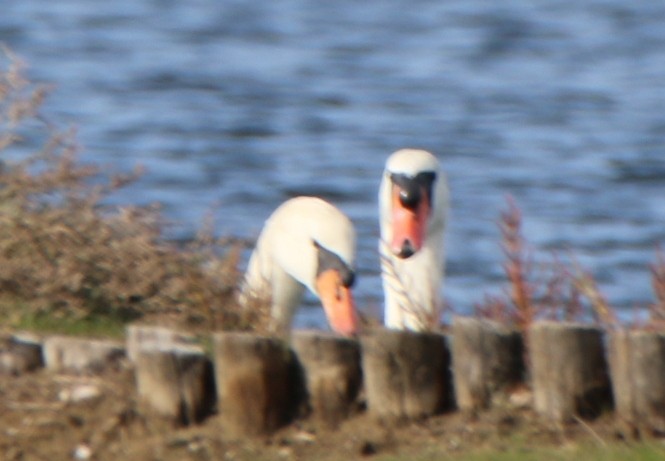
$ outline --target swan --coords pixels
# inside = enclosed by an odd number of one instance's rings
[[[440,293],[443,282],[444,262],[444,245],[443,238],[448,206],[448,188],[446,178],[436,157],[427,151],[414,149],[402,149],[394,153],[387,159],[379,190],[380,240],[379,245],[382,279],[385,299],[384,322],[388,328],[421,331],[431,330],[439,325],[440,309]]]
[[[338,209],[324,200],[313,197],[296,197],[286,201],[275,210],[265,223],[249,261],[240,292],[240,304],[249,306],[251,299],[270,304],[270,330],[277,335],[288,336],[294,315],[306,287],[321,300],[329,324],[335,332],[348,336],[358,332],[359,323],[352,294],[352,287],[354,283],[355,231],[351,221]]]

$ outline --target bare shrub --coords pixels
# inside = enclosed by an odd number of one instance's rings
[[[527,278],[533,263],[521,231],[522,225],[522,216],[513,199],[508,197],[508,209],[502,212],[499,224],[502,237],[502,246],[506,261],[503,266],[504,271],[509,281],[510,299],[514,308],[513,315],[513,320],[521,330],[525,330],[533,321],[536,307],[533,301],[534,287]]]
[[[209,328],[249,328],[252,324],[251,311],[239,309],[232,296],[239,280],[237,264],[244,243],[228,239],[216,239],[210,230],[201,233],[193,243],[183,247],[165,241],[162,236],[164,223],[158,207],[104,207],[104,201],[111,193],[140,177],[140,171],[122,175],[103,175],[98,167],[80,163],[74,130],[61,130],[46,122],[39,114],[40,106],[48,92],[46,87],[31,83],[25,77],[24,66],[6,50],[6,61],[0,71],[0,239],[0,315],[5,322],[14,323],[27,316],[46,315],[67,318],[88,318],[92,316],[105,316],[123,321],[139,318],[153,318]],[[26,154],[28,141],[45,139],[40,149]]]
[[[501,296],[488,296],[474,307],[477,315],[513,325],[524,333],[535,319],[547,319],[573,321],[584,319],[586,311],[599,323],[612,326],[617,322],[615,312],[604,297],[591,273],[583,269],[576,261],[566,264],[555,256],[548,260],[537,262],[532,249],[522,234],[522,215],[513,198],[507,197],[507,209],[501,212],[499,224],[502,241],[502,247],[506,260],[503,267],[508,283],[505,293]]]

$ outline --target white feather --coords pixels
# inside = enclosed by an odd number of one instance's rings
[[[249,261],[241,290],[240,303],[248,305],[250,298],[269,302],[271,306],[271,314],[273,330],[282,333],[290,329],[293,317],[301,299],[305,287],[316,295],[315,282],[317,267],[317,252],[314,245],[314,241],[337,255],[350,267],[354,266],[355,244],[355,232],[351,221],[335,207],[321,199],[312,197],[299,197],[288,200],[276,209],[266,222]]]
[[[379,245],[385,301],[384,312],[384,324],[390,328],[420,331],[431,330],[439,324],[440,311],[442,306],[441,291],[443,284],[445,260],[445,251],[443,238],[448,206],[448,187],[446,178],[436,158],[427,151],[412,149],[403,149],[392,154],[387,160],[380,187],[379,196],[381,239]],[[392,238],[391,205],[391,187],[390,175],[395,173],[414,176],[423,171],[434,171],[437,176],[432,195],[431,212],[422,249],[409,258],[403,259],[394,255],[386,242],[390,242]]]

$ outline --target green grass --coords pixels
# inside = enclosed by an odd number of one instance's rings
[[[660,461],[665,459],[665,444],[651,443],[622,444],[615,443],[604,446],[594,445],[574,445],[557,448],[551,447],[536,448],[522,447],[517,447],[504,451],[485,449],[470,453],[458,454],[434,448],[425,449],[423,452],[410,454],[406,456],[399,455],[379,456],[372,459],[376,461],[437,461],[441,460],[470,461],[567,461],[571,460],[580,461]]]
[[[101,316],[81,318],[57,318],[47,314],[39,314],[35,315],[25,315],[14,325],[14,329],[27,330],[38,333],[51,333],[75,336],[83,336],[113,338],[116,339],[124,338],[126,322],[121,319],[108,316]]]

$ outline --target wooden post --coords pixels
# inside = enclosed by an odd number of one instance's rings
[[[453,321],[452,352],[454,386],[457,407],[463,410],[477,410],[490,407],[494,397],[503,393],[510,387],[524,382],[523,340],[519,332],[508,328],[496,322],[465,317],[455,317]]]
[[[621,330],[610,333],[609,350],[609,358],[612,383],[617,415],[632,430],[642,434],[661,433],[665,432],[665,334],[654,332],[635,330],[631,331]]]
[[[148,348],[157,349],[167,349],[174,345],[193,345],[197,342],[194,336],[164,327],[151,325],[131,324],[126,329],[126,349],[127,357],[132,363],[136,362],[140,350]]]
[[[299,397],[296,392],[295,361],[286,343],[276,338],[265,337],[243,332],[223,332],[213,334],[215,371],[219,411],[225,432],[238,436],[267,434],[288,423],[294,414]]]
[[[419,333],[407,331],[376,329],[361,336],[361,350],[362,362],[369,413],[380,419],[391,420],[414,419],[434,414],[443,410],[450,404],[451,386],[450,367],[450,355],[445,335],[435,333]]]
[[[362,373],[360,365],[360,349],[357,341],[332,334],[318,331],[297,331],[292,334],[292,345],[304,375],[308,406],[314,417],[330,427],[335,427],[357,408],[357,398],[362,382]]]
[[[538,321],[528,330],[528,341],[532,370],[535,410],[544,416],[558,423],[567,422],[577,416],[590,418],[598,415],[604,408],[611,407],[611,392],[607,364],[604,351],[602,330],[598,327],[566,322]]]
[[[213,411],[216,397],[215,392],[212,362],[199,347],[190,345],[173,345],[164,348],[146,347],[136,349],[135,372],[137,383],[138,394],[150,407],[163,416],[172,418],[177,424],[187,425],[201,421]]]
[[[110,340],[90,339],[54,335],[46,338],[43,343],[43,359],[47,369],[55,371],[68,371],[72,372],[97,371],[110,367],[117,366],[125,356],[125,350],[122,343]]]
[[[42,346],[38,337],[24,333],[20,333],[7,337],[0,338],[0,374],[10,374],[17,375],[43,367]]]

